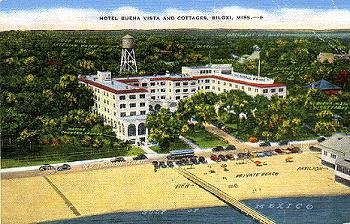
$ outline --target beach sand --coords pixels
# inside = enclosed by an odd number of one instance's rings
[[[155,172],[151,164],[138,165],[95,170],[88,170],[80,172],[71,172],[49,175],[47,177],[54,187],[42,176],[2,180],[2,206],[1,213],[2,223],[27,223],[80,217],[73,213],[74,208],[83,216],[128,211],[171,210],[176,209],[216,206],[221,206],[225,204],[209,193],[195,185],[183,177],[175,169],[165,168]],[[286,163],[285,159],[291,155],[284,155],[255,159],[268,164],[258,167],[251,161],[245,164],[239,164],[235,161],[226,162],[228,171],[221,167],[222,163],[195,165],[191,167],[184,167],[194,174],[240,200],[251,199],[302,196],[339,195],[350,194],[350,188],[335,182],[333,170],[323,167],[320,163],[320,153],[303,153],[301,154],[293,154],[294,162]],[[209,170],[216,171],[210,174]],[[64,199],[69,201],[66,205]]]

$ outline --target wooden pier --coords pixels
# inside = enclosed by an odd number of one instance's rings
[[[238,200],[229,195],[216,187],[205,181],[188,171],[182,168],[178,168],[179,173],[192,182],[213,195],[230,206],[236,209],[242,213],[246,215],[251,217],[260,223],[265,224],[274,224],[275,222],[257,211],[247,206]]]

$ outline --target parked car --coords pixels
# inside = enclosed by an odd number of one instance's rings
[[[166,168],[167,167],[164,161],[160,161],[159,163],[159,167],[162,168]]]
[[[181,160],[176,160],[175,163],[177,166],[182,166],[183,164]]]
[[[198,159],[199,163],[203,163],[203,164],[207,163],[206,159],[204,158],[206,157],[200,156]]]
[[[263,152],[258,152],[256,153],[257,157],[264,157],[265,155],[265,153]]]
[[[173,161],[167,161],[167,166],[171,168],[175,167],[174,166],[174,165]]]
[[[71,168],[72,167],[68,164],[64,164],[61,166],[57,167],[57,171],[61,171],[70,170]]]
[[[274,150],[275,152],[280,154],[284,152],[280,149],[278,148]]]
[[[227,159],[231,160],[235,159],[234,158],[233,154],[227,154],[226,157]]]
[[[317,140],[318,142],[322,142],[326,140],[327,139],[323,136],[319,137]]]
[[[146,155],[142,154],[139,155],[133,158],[133,160],[141,160],[148,159]]]
[[[224,147],[222,146],[217,146],[213,148],[212,151],[215,152],[224,151]]]
[[[113,163],[118,162],[125,162],[126,160],[122,157],[118,157],[111,159],[112,164]]]
[[[298,147],[294,147],[288,150],[292,153],[300,153],[301,151],[302,150]]]
[[[224,155],[220,154],[221,155],[218,155],[220,161],[227,161],[227,159]]]
[[[270,151],[266,151],[265,153],[264,151],[265,156],[272,156],[274,154]]]
[[[283,140],[278,143],[280,146],[287,145],[288,145],[289,141],[290,140]]]
[[[39,167],[39,171],[54,170],[55,170],[55,166],[54,168],[53,166],[49,164],[45,164]]]
[[[314,146],[310,146],[309,149],[310,151],[314,151],[321,152],[322,150],[322,149]]]
[[[210,159],[214,161],[218,161],[219,159],[219,158],[216,154],[212,154],[210,157]]]
[[[199,164],[199,163],[196,157],[191,157],[190,160],[192,163],[196,165]]]
[[[228,145],[225,149],[226,151],[235,150],[236,150],[236,147],[233,145]]]
[[[271,146],[271,143],[269,142],[263,142],[259,144],[260,147],[264,147]]]
[[[242,159],[243,158],[247,158],[248,154],[249,153],[238,153],[238,158]]]

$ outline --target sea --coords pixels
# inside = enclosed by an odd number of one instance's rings
[[[346,223],[350,224],[350,195],[345,196],[308,197],[279,198],[271,199],[246,200],[241,202],[245,204],[265,215],[277,223],[288,224],[342,224]],[[173,210],[152,210],[137,212],[114,213],[84,217],[66,220],[47,222],[45,223],[56,224],[97,223],[106,224],[111,223],[132,224],[159,224],[163,223],[170,224],[199,224],[208,223],[217,224],[222,223],[253,224],[258,223],[248,216],[242,214],[233,208],[228,206],[220,206],[218,207],[212,207],[196,208]]]

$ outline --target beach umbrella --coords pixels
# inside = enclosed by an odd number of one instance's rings
[[[257,165],[261,164],[263,162],[259,161],[255,161],[254,163]]]

